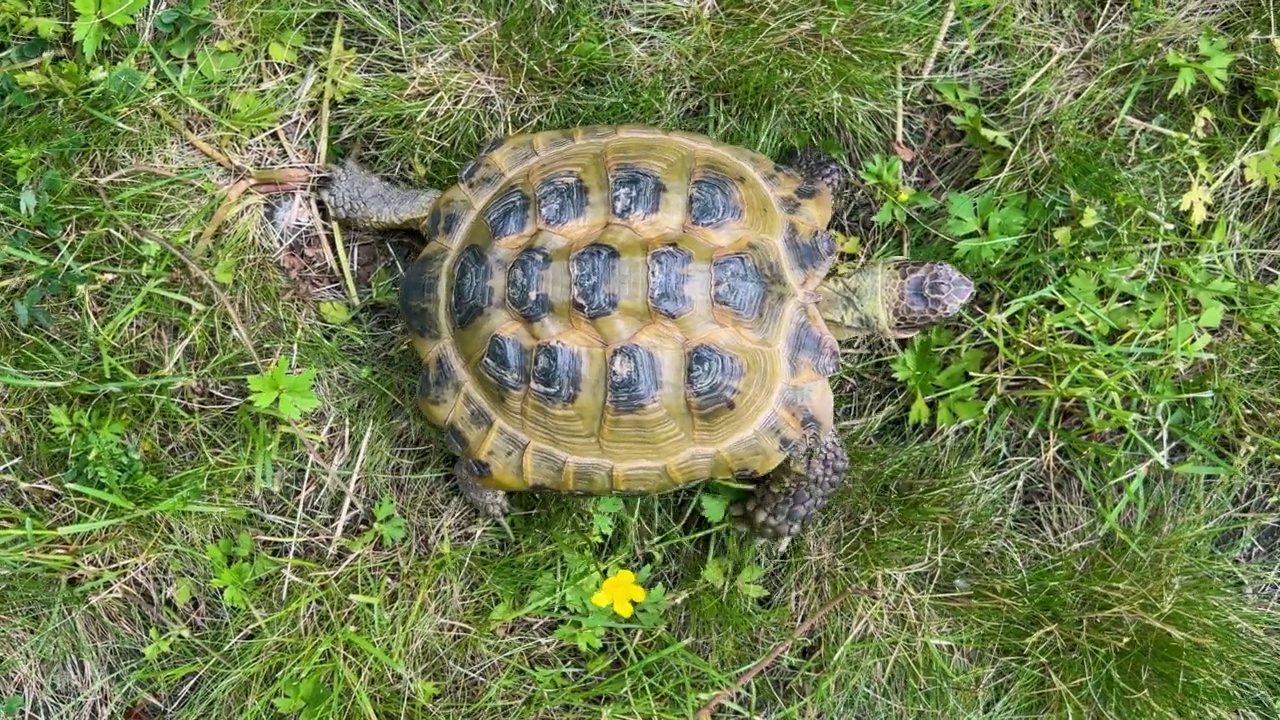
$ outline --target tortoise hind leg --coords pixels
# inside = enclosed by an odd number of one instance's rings
[[[499,523],[509,538],[514,541],[514,536],[505,517],[511,511],[507,493],[483,486],[482,479],[488,470],[484,462],[462,458],[456,462],[453,472],[453,477],[460,491],[467,501],[483,515]]]
[[[763,479],[756,487],[753,497],[730,508],[730,513],[741,520],[758,538],[787,542],[823,509],[842,482],[849,463],[847,451],[834,430],[822,437],[816,437],[789,462],[783,464]]]
[[[320,196],[335,219],[345,221],[353,226],[374,230],[412,228],[426,218],[441,193],[433,189],[411,189],[392,184],[379,178],[351,160],[328,167],[328,177],[321,187]]]

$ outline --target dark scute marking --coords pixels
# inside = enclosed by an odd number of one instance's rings
[[[530,247],[521,251],[511,263],[507,275],[506,299],[513,311],[527,322],[535,322],[546,317],[551,312],[551,301],[548,293],[544,291],[543,274],[550,266],[552,261],[549,251],[539,247]]]
[[[646,348],[638,344],[629,343],[617,346],[610,354],[608,369],[607,394],[609,406],[620,413],[630,413],[638,411],[656,402],[659,391],[658,363],[656,357]]]
[[[751,480],[757,477],[757,473],[753,470],[749,468],[741,468],[733,471],[733,475],[735,479],[740,481]]]
[[[801,314],[793,325],[788,342],[790,350],[789,366],[793,375],[808,366],[821,375],[828,376],[836,371],[838,363],[838,348],[835,347],[833,339],[819,331],[809,320],[807,315]]]
[[[501,136],[491,140],[481,151],[481,154],[489,154],[496,150],[504,144],[507,139],[507,136]]]
[[[728,221],[740,219],[743,212],[742,201],[737,184],[727,176],[715,171],[706,171],[691,182],[689,216],[692,224],[699,227],[709,227]]]
[[[654,311],[668,318],[677,318],[692,311],[692,300],[687,293],[688,270],[692,262],[692,255],[689,251],[674,244],[656,248],[649,256],[649,302]]]
[[[461,428],[454,424],[450,424],[445,431],[445,437],[446,445],[453,454],[458,455],[463,455],[467,453],[469,446],[468,441]]]
[[[702,411],[722,407],[732,410],[736,408],[734,397],[740,389],[745,375],[745,366],[738,357],[712,345],[703,344],[692,347],[686,354],[686,370],[685,387],[692,405]]]
[[[484,355],[480,363],[480,370],[499,387],[509,392],[518,392],[524,388],[528,374],[528,351],[518,338],[498,333],[491,336]]]
[[[401,315],[412,332],[419,337],[435,339],[440,337],[437,316],[438,291],[440,280],[440,271],[445,255],[441,253],[421,257],[412,264],[406,273],[402,282],[399,299]]]
[[[550,405],[571,405],[576,401],[582,385],[582,358],[574,347],[558,341],[548,341],[538,345],[534,352],[531,384],[530,389],[534,396]]]
[[[420,375],[417,390],[417,397],[431,405],[439,405],[448,399],[455,393],[458,386],[456,369],[446,352],[439,352],[431,361],[427,362]]]
[[[478,318],[491,303],[493,299],[493,290],[490,285],[491,271],[484,254],[478,246],[470,245],[458,257],[453,285],[451,308],[450,313],[457,329],[465,328]]]
[[[521,188],[514,187],[509,189],[500,196],[492,200],[484,212],[484,217],[493,238],[499,239],[523,233],[528,228],[530,211],[530,198]]]
[[[712,262],[713,282],[713,300],[717,305],[728,309],[742,319],[749,321],[758,318],[763,303],[766,289],[764,280],[752,259],[749,255],[738,253],[717,258]]]
[[[833,236],[827,231],[823,230],[806,232],[801,230],[795,223],[788,223],[784,241],[789,261],[800,276],[807,276],[814,272],[823,270],[835,255],[836,247]]]
[[[595,319],[612,313],[617,307],[619,300],[617,291],[612,286],[620,256],[619,251],[612,246],[596,243],[587,246],[578,251],[571,257],[572,291],[573,307],[589,319]]]
[[[486,461],[475,459],[466,459],[461,464],[460,471],[464,472],[480,480],[490,478],[492,474],[492,469],[490,464]]]
[[[460,173],[460,180],[464,183],[470,183],[473,179],[481,163],[481,158],[476,158],[466,164]]]
[[[794,456],[798,455],[804,446],[802,440],[785,433],[779,433],[778,436],[780,450],[787,455]]]
[[[634,166],[624,165],[616,168],[612,174],[610,187],[612,215],[620,219],[628,219],[634,216],[645,217],[655,214],[660,209],[661,197],[666,188],[659,175],[654,170]]]
[[[796,197],[802,200],[809,200],[815,197],[817,193],[817,188],[810,180],[806,180],[800,184],[796,191]]]
[[[579,219],[585,215],[588,202],[588,191],[584,182],[577,173],[565,172],[549,176],[539,183],[536,189],[539,216],[542,223],[552,226],[562,226]]]
[[[429,215],[427,225],[427,237],[433,238],[438,236],[442,222],[442,212],[440,208],[436,206]]]
[[[463,398],[463,408],[467,414],[468,421],[473,429],[485,429],[492,425],[494,421],[493,415],[479,402],[477,398],[468,395]]]
[[[426,234],[429,239],[435,239],[450,236],[457,225],[458,215],[455,211],[445,211],[438,207],[433,209],[428,218]]]
[[[795,197],[789,196],[781,196],[779,200],[782,210],[788,214],[795,214],[800,209],[800,202]]]

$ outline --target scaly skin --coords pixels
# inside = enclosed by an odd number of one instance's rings
[[[741,521],[758,537],[766,540],[787,541],[794,536],[825,507],[842,482],[849,465],[848,454],[838,434],[833,431],[822,437],[812,437],[807,446],[787,463],[777,469],[756,486],[753,497],[730,508],[730,514]]]
[[[428,216],[436,199],[441,195],[440,191],[432,189],[410,189],[391,184],[375,176],[352,161],[348,160],[342,164],[329,166],[328,179],[321,189],[320,194],[332,217],[353,226],[373,230],[396,229],[417,229]]]
[[[468,502],[483,515],[499,523],[505,530],[509,538],[514,539],[506,518],[510,510],[509,498],[505,492],[484,487],[480,481],[480,476],[488,470],[484,467],[477,467],[479,462],[463,458],[456,462],[453,472],[453,476],[459,490]]]

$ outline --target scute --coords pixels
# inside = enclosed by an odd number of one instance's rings
[[[515,135],[491,141],[460,174],[458,185],[446,192],[422,228],[430,243],[407,274],[401,304],[423,364],[417,391],[418,404],[460,455],[486,464],[485,482],[498,489],[600,494],[660,492],[709,477],[752,476],[769,472],[801,438],[805,425],[830,426],[832,411],[827,375],[834,369],[833,340],[804,289],[821,280],[834,256],[834,243],[822,233],[831,213],[794,172],[753,151],[720,144],[700,135],[635,126],[595,126]]]

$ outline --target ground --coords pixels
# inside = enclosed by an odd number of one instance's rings
[[[1280,38],[1273,0],[745,2],[506,2],[0,0],[0,144],[0,713],[11,717],[124,718],[687,718],[709,703],[714,718],[1269,718],[1280,712],[1280,616],[1276,614],[1280,388]],[[975,302],[962,316],[915,340],[849,342],[836,383],[839,427],[853,463],[842,490],[812,527],[777,554],[732,529],[723,507],[740,489],[715,483],[656,498],[515,497],[514,540],[476,516],[446,481],[452,459],[411,402],[417,367],[394,307],[400,269],[417,248],[414,235],[335,229],[315,199],[315,170],[347,155],[402,183],[445,188],[477,149],[496,135],[598,122],[639,122],[697,131],[774,155],[807,143],[829,149],[855,174],[834,220],[844,254],[836,272],[894,254],[953,260],[977,282]],[[646,591],[629,616],[591,600],[620,569]]]

